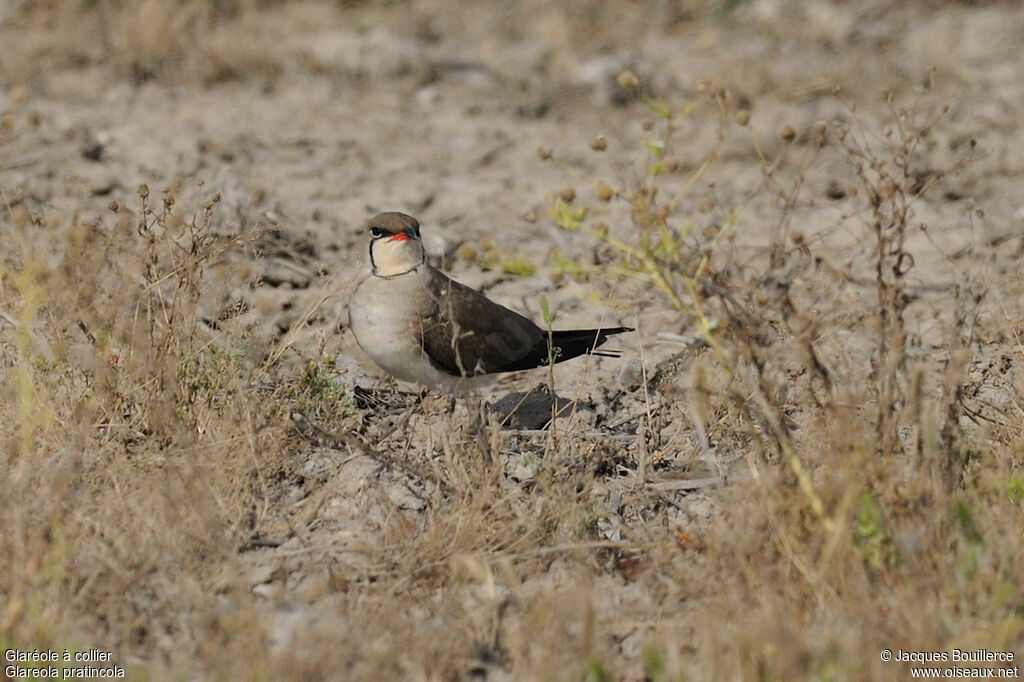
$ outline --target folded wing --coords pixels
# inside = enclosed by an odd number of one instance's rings
[[[431,286],[435,304],[430,313],[422,318],[422,340],[425,353],[436,368],[454,376],[466,376],[523,370],[545,365],[549,362],[548,334],[529,319],[490,300],[478,292],[454,281],[435,269]],[[632,330],[626,326],[606,329],[570,330],[552,332],[553,360],[560,362],[594,350],[612,335]],[[599,355],[617,355],[609,352],[596,351]]]

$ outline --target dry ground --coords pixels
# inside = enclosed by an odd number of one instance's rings
[[[0,643],[4,650],[106,650],[131,679],[645,679],[906,680],[911,664],[881,661],[881,651],[991,650],[1024,656],[1024,279],[1024,127],[1024,12],[1012,2],[701,0],[469,3],[216,0],[22,0],[0,5],[0,443]],[[627,324],[638,332],[614,340],[624,357],[583,360],[505,378],[448,414],[446,401],[429,397],[400,428],[414,395],[373,368],[345,328],[347,294],[365,264],[364,219],[383,209],[418,215],[431,254],[458,279],[539,320],[546,303],[557,327]],[[573,402],[553,423],[503,423],[485,406],[539,386]]]

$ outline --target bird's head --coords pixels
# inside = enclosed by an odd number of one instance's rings
[[[385,212],[375,216],[366,223],[371,238],[369,250],[373,275],[389,277],[409,272],[425,262],[425,253],[421,239],[418,220],[408,215],[397,212]]]

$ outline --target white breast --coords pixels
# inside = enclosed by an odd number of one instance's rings
[[[419,330],[421,310],[432,304],[420,271],[413,272],[388,279],[370,275],[357,286],[350,303],[350,327],[359,345],[378,366],[399,379],[447,390],[455,390],[459,380],[435,369],[424,354]]]

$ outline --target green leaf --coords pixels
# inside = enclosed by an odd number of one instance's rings
[[[1006,484],[1006,491],[1011,501],[1019,504],[1024,502],[1024,479],[1016,474],[1012,474]]]
[[[591,682],[608,682],[610,678],[600,661],[593,657],[592,657],[587,661],[586,668],[586,672],[587,680]]]
[[[664,118],[671,118],[671,110],[669,106],[661,102],[649,99],[647,103],[652,112],[658,116]]]
[[[554,250],[551,255],[552,263],[556,271],[562,273],[575,277],[585,274],[587,269],[570,259],[563,258]]]
[[[582,222],[586,213],[584,207],[573,207],[561,199],[557,199],[549,210],[551,217],[558,226],[568,231],[576,231],[582,226]]]
[[[976,522],[973,514],[967,502],[962,499],[957,499],[954,505],[954,515],[957,526],[966,539],[971,542],[977,544],[982,544],[984,540],[983,535]]]
[[[659,159],[663,156],[665,151],[665,147],[663,142],[659,140],[655,140],[653,141],[648,141],[646,145],[649,151],[653,154]]]
[[[971,138],[969,134],[965,133],[959,133],[952,136],[948,143],[949,150],[955,151],[965,144],[969,142]]]
[[[524,258],[520,257],[515,259],[502,259],[499,264],[501,271],[507,274],[522,276],[529,276],[536,273],[536,268],[531,264],[526,262]]]
[[[648,679],[657,682],[664,679],[666,670],[664,659],[659,651],[654,646],[646,646],[644,650],[645,667]]]

